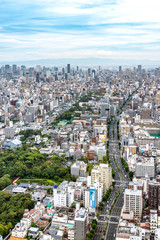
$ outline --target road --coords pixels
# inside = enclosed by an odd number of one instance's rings
[[[114,179],[116,182],[115,186],[107,202],[104,206],[98,219],[98,223],[97,226],[93,240],[99,240],[103,237],[107,240],[114,240],[116,237],[116,233],[121,212],[123,205],[123,193],[122,189],[124,189],[128,187],[129,180],[127,174],[123,168],[121,161],[121,153],[119,149],[119,143],[117,131],[117,118],[113,119],[110,125],[109,138],[109,158],[111,162],[111,167],[114,169],[115,173],[115,177]],[[115,199],[115,198],[120,190],[121,190],[121,192],[110,214],[111,205],[112,205]],[[107,221],[108,225],[107,229],[105,237],[103,233],[103,232],[106,226]]]
[[[116,176],[115,180],[117,181],[116,184],[117,188],[119,185],[119,190],[123,188],[124,189],[128,187],[129,180],[128,176],[123,167],[121,161],[121,153],[119,149],[119,144],[117,130],[117,121],[112,121],[110,129],[110,137],[109,150],[111,163],[112,169],[113,167],[115,171],[115,167],[113,166],[116,166]],[[106,234],[105,239],[108,240],[114,240],[116,237],[116,233],[121,212],[123,205],[123,192],[122,190],[111,212],[111,216],[110,217]],[[118,166],[118,171],[117,169]]]

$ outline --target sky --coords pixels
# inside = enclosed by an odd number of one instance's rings
[[[141,61],[145,60],[160,61],[160,0],[67,0],[0,0],[0,62],[5,61],[18,61],[42,59],[89,58],[114,59],[135,59]]]

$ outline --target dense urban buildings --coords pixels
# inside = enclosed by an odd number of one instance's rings
[[[0,213],[0,236],[5,237],[8,233],[10,240],[34,239],[49,240],[58,240],[67,239],[71,240],[100,239],[133,240],[160,239],[160,105],[160,68],[144,68],[140,65],[133,68],[127,68],[123,66],[118,66],[114,68],[72,66],[68,63],[65,67],[47,67],[38,65],[34,67],[7,65],[0,67],[0,180],[1,195],[0,199],[2,206]],[[16,197],[15,208],[6,205],[11,197],[10,206]],[[24,209],[19,206],[23,203],[22,197],[24,197]]]

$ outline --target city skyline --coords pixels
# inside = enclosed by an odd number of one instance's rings
[[[136,60],[143,64],[146,60],[151,61],[159,61],[160,57],[159,45],[160,39],[159,33],[160,19],[158,11],[160,4],[157,0],[149,2],[135,0],[134,2],[127,0],[122,1],[116,0],[103,1],[89,0],[74,0],[70,1],[65,0],[55,1],[48,0],[44,1],[40,0],[36,0],[33,2],[29,0],[22,2],[18,0],[14,1],[10,0],[8,1],[1,1],[0,48],[0,60],[6,62],[29,61],[43,59],[81,59],[85,58],[89,61],[93,58],[104,60],[109,59],[118,61],[122,60]]]

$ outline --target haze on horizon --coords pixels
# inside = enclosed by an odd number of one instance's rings
[[[74,0],[33,0],[0,0],[1,11],[0,18],[0,60],[7,61],[26,61],[39,59],[92,58],[110,59],[114,60],[121,59],[135,59],[141,61],[145,59],[156,61],[160,60],[160,16],[159,12],[160,6],[160,1],[156,0],[149,1],[139,0]]]

